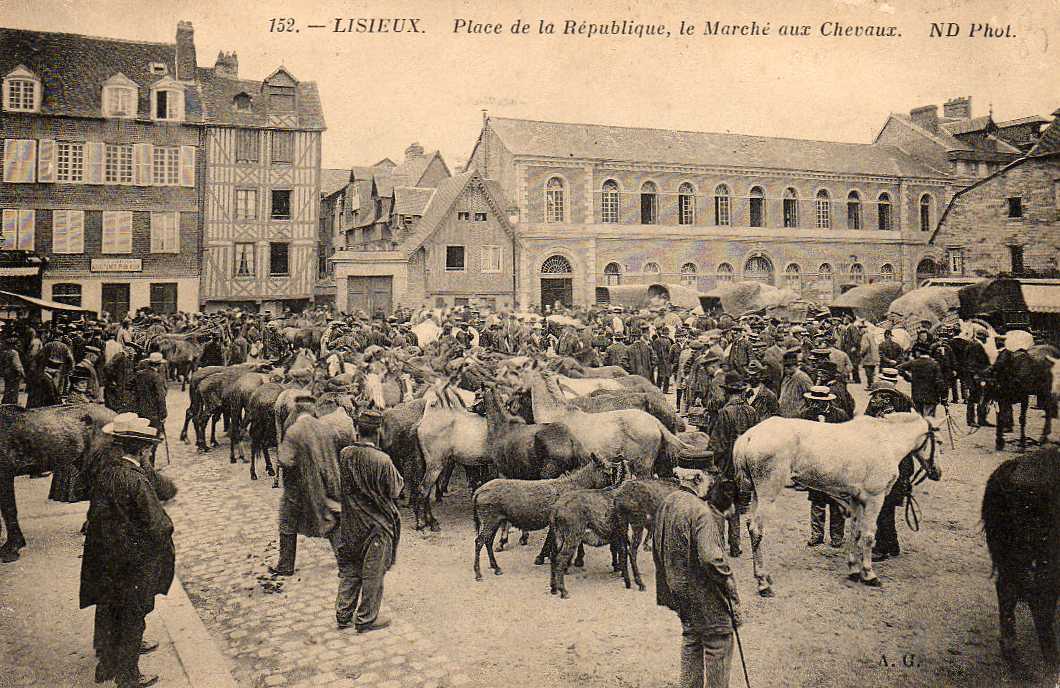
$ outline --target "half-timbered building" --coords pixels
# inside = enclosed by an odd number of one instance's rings
[[[322,132],[325,128],[317,88],[312,82],[300,82],[282,66],[262,81],[239,80],[236,59],[231,55],[212,70],[200,70],[200,81],[205,103],[205,152],[204,237],[202,299],[207,309],[234,305],[253,310],[262,309],[277,313],[285,309],[299,310],[313,298],[318,271],[317,251],[318,247]]]

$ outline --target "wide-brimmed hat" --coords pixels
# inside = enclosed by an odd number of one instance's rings
[[[383,418],[383,414],[377,410],[371,409],[367,409],[359,413],[355,421],[359,430],[375,432],[381,425]]]
[[[783,355],[783,361],[785,364],[790,363],[797,363],[801,352],[799,349],[790,349],[785,351]]]
[[[66,362],[63,358],[56,354],[52,354],[52,356],[47,359],[45,366],[47,368],[60,368],[64,366]]]
[[[103,426],[102,432],[118,439],[129,440],[136,440],[151,443],[157,443],[161,441],[158,435],[158,430],[150,426],[150,420],[140,417],[135,412],[128,412],[117,415],[110,423]]]
[[[878,377],[882,380],[894,383],[898,382],[899,378],[899,373],[897,369],[891,368],[884,368],[880,370]]]
[[[802,396],[808,400],[823,401],[830,401],[836,398],[835,394],[826,386],[814,386]]]
[[[721,387],[727,391],[734,392],[739,392],[747,389],[747,384],[742,375],[735,371],[729,371],[725,373],[721,386]]]
[[[821,360],[828,359],[830,352],[828,348],[819,347],[811,349],[810,356],[812,359]]]
[[[703,356],[702,364],[707,365],[714,363],[719,363],[721,359],[716,352],[710,351]]]
[[[102,353],[101,349],[97,347],[92,345],[88,345],[83,348],[85,354],[92,353],[97,355],[101,355]]]
[[[155,365],[160,365],[165,363],[165,359],[160,352],[153,352],[147,357],[146,361],[148,364]]]
[[[747,375],[749,379],[759,379],[765,372],[765,368],[758,360],[752,360],[747,367]]]

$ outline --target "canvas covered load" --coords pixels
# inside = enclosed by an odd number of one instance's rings
[[[913,290],[892,301],[886,318],[895,323],[902,325],[911,331],[916,331],[921,321],[928,321],[932,329],[949,316],[952,321],[959,305],[958,290],[951,287],[929,286]]]
[[[800,299],[799,295],[790,289],[780,289],[764,283],[755,281],[743,281],[720,285],[700,296],[699,300],[704,312],[719,308],[729,315],[737,316],[756,311],[791,307]]]
[[[855,287],[838,296],[829,307],[833,313],[842,315],[850,314],[858,318],[874,322],[882,320],[887,314],[892,303],[901,296],[902,290],[901,284],[896,282],[880,282]]]

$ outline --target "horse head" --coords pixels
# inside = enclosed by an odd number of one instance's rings
[[[920,464],[920,468],[928,478],[934,481],[940,481],[942,472],[936,460],[937,453],[938,435],[941,431],[942,423],[925,416],[923,420],[927,426],[926,432],[922,435],[923,439],[912,452]],[[914,478],[914,483],[918,482]]]

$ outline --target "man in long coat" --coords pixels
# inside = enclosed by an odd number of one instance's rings
[[[734,628],[741,623],[740,602],[732,570],[725,554],[723,534],[725,516],[733,510],[735,488],[731,482],[723,481],[712,482],[703,470],[677,470],[682,473],[681,488],[669,494],[660,505],[655,517],[652,552],[656,571],[656,602],[676,612],[682,624],[681,673],[679,684],[682,688],[727,688],[729,684]]]
[[[98,684],[115,678],[119,688],[144,688],[158,682],[158,676],[146,677],[139,673],[139,654],[152,650],[157,644],[144,645],[145,617],[154,609],[154,595],[167,593],[173,580],[175,553],[172,537],[173,526],[143,465],[157,438],[145,419],[136,418],[134,414],[122,414],[102,429],[115,437],[115,444],[89,469],[91,502],[87,516],[81,573],[80,608],[96,606],[94,644],[98,660],[95,677]]]
[[[671,350],[674,343],[672,339],[668,336],[667,332],[664,328],[655,338],[652,342],[653,350],[655,354],[656,366],[656,377],[654,381],[655,385],[665,394],[669,393],[670,379],[672,375],[673,360],[671,358]]]
[[[654,373],[656,362],[655,352],[648,337],[649,328],[645,323],[640,330],[640,337],[628,347],[627,358],[629,365],[628,369],[631,374],[640,375],[650,381],[654,381]]]
[[[131,388],[133,401],[133,410],[140,416],[149,420],[151,427],[157,430],[160,436],[164,436],[165,432],[164,423],[168,414],[166,403],[166,384],[159,370],[165,362],[160,352],[153,352],[146,360],[147,365],[143,367],[134,374]],[[151,452],[152,466],[154,459],[154,451]]]
[[[623,341],[623,334],[617,333],[613,337],[612,342],[606,347],[604,359],[604,364],[608,366],[618,366],[629,372],[630,369],[628,359],[628,348]]]
[[[779,400],[781,415],[788,418],[800,418],[806,403],[803,395],[814,385],[810,376],[799,367],[799,352],[795,349],[785,352],[783,360],[784,370],[784,379],[781,385]]]
[[[36,408],[60,404],[62,400],[62,369],[65,364],[65,359],[55,358],[45,360],[43,369],[35,380],[30,380],[30,388],[27,395],[28,399],[27,408]]]
[[[2,346],[0,346],[0,377],[4,382],[4,392],[0,404],[18,404],[20,386],[26,374],[19,351],[16,347],[17,341],[17,335],[13,332],[5,333]]]
[[[720,479],[736,483],[736,471],[733,460],[733,446],[739,436],[759,422],[758,414],[747,402],[745,395],[748,387],[740,374],[734,371],[728,371],[725,376],[722,386],[727,396],[726,404],[719,411],[710,433],[710,441],[708,447],[712,453]],[[727,517],[728,525],[728,533],[729,555],[735,558],[741,556],[740,529],[740,509],[734,509],[732,514]],[[749,506],[751,494],[747,494],[747,503]]]
[[[134,360],[136,356],[133,345],[129,345],[120,349],[105,363],[103,379],[105,405],[112,410],[119,413],[129,410],[132,404],[130,392],[130,386],[135,373]]]
[[[380,614],[385,573],[395,564],[401,526],[397,500],[403,486],[403,479],[387,454],[376,446],[376,434],[382,417],[363,413],[358,422],[361,440],[342,450],[338,461],[341,486],[341,510],[340,525],[329,536],[338,566],[340,581],[336,601],[336,619],[339,629],[353,624],[361,633],[387,627],[391,622]]]

